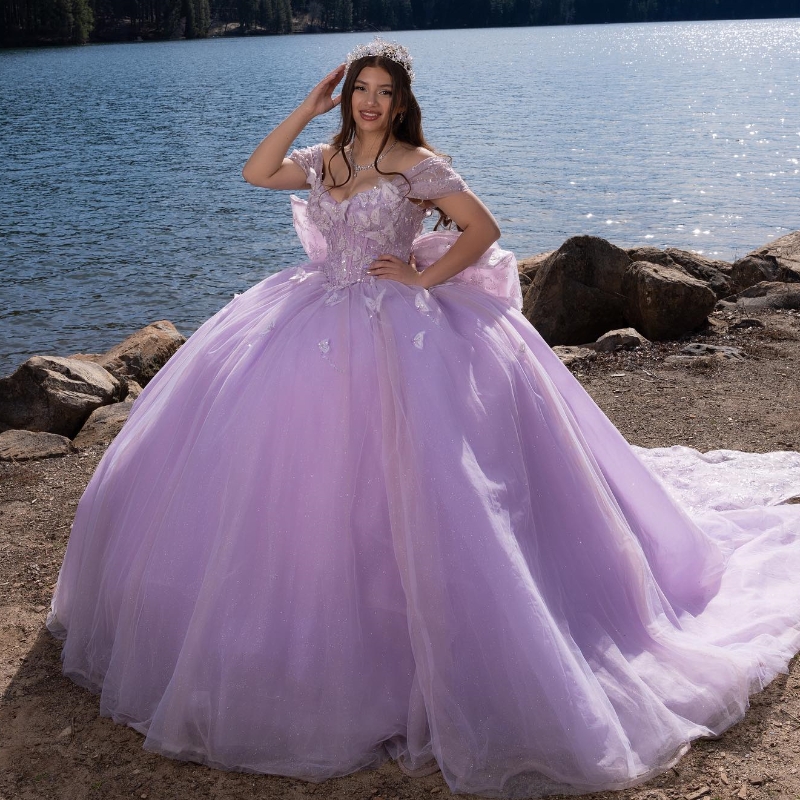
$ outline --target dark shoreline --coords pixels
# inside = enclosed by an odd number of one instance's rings
[[[778,4],[784,3],[787,7],[783,13],[774,10],[753,16],[753,8],[747,8],[745,13],[737,14],[723,12],[719,14],[692,15],[685,13],[672,17],[641,19],[617,17],[596,19],[590,18],[551,20],[543,22],[513,22],[450,24],[418,24],[396,27],[371,23],[349,27],[327,27],[309,20],[308,15],[291,17],[291,30],[272,30],[257,26],[247,26],[238,21],[213,20],[205,33],[185,34],[186,17],[181,18],[178,29],[169,34],[135,26],[128,17],[105,23],[113,25],[116,32],[106,30],[100,35],[91,33],[82,41],[72,38],[36,37],[16,41],[11,37],[0,42],[0,50],[11,50],[82,45],[180,41],[215,38],[245,38],[255,36],[286,36],[349,33],[362,33],[366,35],[394,35],[409,31],[438,31],[528,27],[577,27],[595,25],[620,25],[662,23],[708,22],[732,22],[800,19],[797,12],[789,0],[771,0]],[[736,0],[727,0],[728,5],[737,5]],[[448,18],[447,23],[454,21]]]

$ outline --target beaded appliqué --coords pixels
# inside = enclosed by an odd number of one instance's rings
[[[468,187],[444,159],[435,156],[423,160],[404,174],[383,178],[375,185],[340,201],[336,200],[322,181],[323,161],[322,145],[293,152],[290,157],[304,169],[311,188],[305,210],[309,228],[313,227],[326,244],[325,257],[318,268],[326,278],[326,289],[337,289],[367,280],[374,284],[376,279],[367,273],[367,269],[381,254],[392,254],[407,262],[414,238],[422,232],[422,222],[428,212],[423,203],[411,201],[440,197],[464,190]],[[297,282],[304,280],[305,276],[300,271],[291,278]]]
[[[318,348],[324,360],[338,372],[343,373],[343,370],[335,364],[330,356],[331,345],[330,340],[326,338],[319,341],[318,344]]]
[[[413,342],[414,346],[418,349],[423,349],[425,332],[420,330],[413,338]]]

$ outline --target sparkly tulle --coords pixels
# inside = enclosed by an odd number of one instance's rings
[[[800,507],[785,502],[800,492],[800,455],[632,449],[521,314],[508,278],[513,257],[495,248],[473,269],[479,280],[452,280],[427,291],[364,274],[374,248],[405,257],[450,246],[455,235],[421,237],[422,209],[413,201],[465,190],[446,162],[434,158],[407,174],[411,188],[394,179],[350,203],[336,204],[320,187],[314,148],[300,156],[312,186],[307,207],[295,200],[295,215],[311,261],[268,277],[236,298],[199,328],[142,392],[81,498],[47,625],[62,638],[65,674],[100,694],[101,712],[144,733],[146,749],[225,768],[283,774],[317,781],[397,759],[407,771],[424,773],[435,762],[452,790],[513,797],[622,788],[674,764],[693,738],[719,733],[744,715],[750,695],[783,670],[800,645]]]

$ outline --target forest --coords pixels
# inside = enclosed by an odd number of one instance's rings
[[[800,0],[668,0],[0,0],[0,47],[207,37],[221,35],[263,35],[339,31],[389,31],[393,30],[661,21],[800,17]]]

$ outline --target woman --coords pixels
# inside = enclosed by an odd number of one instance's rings
[[[145,748],[214,766],[322,780],[395,759],[412,775],[438,768],[453,791],[523,796],[622,788],[673,765],[694,738],[717,734],[742,717],[750,694],[770,681],[800,647],[800,510],[766,495],[734,509],[744,468],[736,458],[708,468],[732,469],[725,489],[687,516],[519,312],[519,285],[513,258],[493,245],[499,231],[490,213],[423,138],[409,55],[401,46],[378,40],[350,54],[341,98],[342,128],[333,142],[284,154],[309,120],[339,103],[332,95],[346,68],[337,68],[260,144],[243,169],[248,182],[276,189],[310,188],[308,204],[294,199],[295,222],[312,261],[268,278],[240,295],[204,324],[146,387],[81,499],[47,625],[64,639],[63,666],[69,677],[101,693],[101,712],[146,734]],[[433,206],[462,230],[419,236],[422,219]],[[682,450],[665,474],[679,476],[700,454]]]

